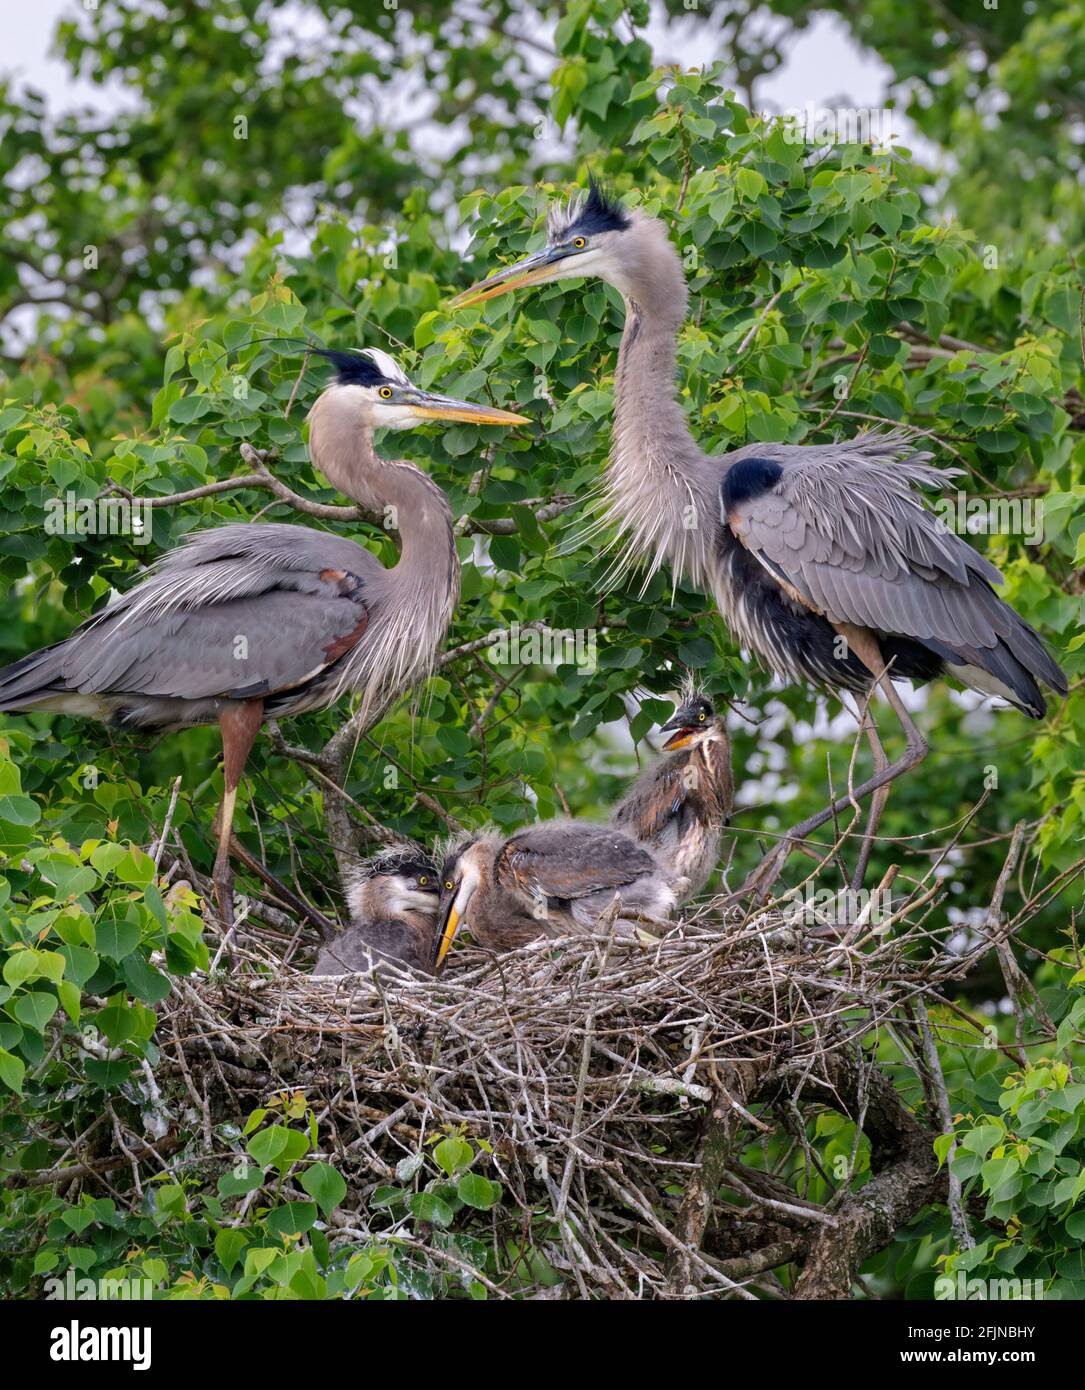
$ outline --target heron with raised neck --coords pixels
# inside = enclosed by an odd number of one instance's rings
[[[544,247],[474,285],[452,303],[466,306],[549,282],[597,277],[617,288],[625,304],[625,322],[616,368],[614,420],[601,523],[613,531],[617,555],[608,577],[615,581],[637,564],[652,573],[663,565],[713,598],[739,644],[781,679],[855,695],[874,759],[874,775],[851,793],[790,830],[760,870],[774,876],[789,845],[873,792],[874,798],[855,877],[862,879],[889,782],[922,761],[928,746],[892,682],[952,677],[966,687],[1000,697],[1035,720],[1046,714],[1043,686],[1065,695],[1067,680],[1038,634],[995,592],[1003,578],[995,566],[944,525],[918,489],[943,486],[955,471],[934,467],[905,430],[866,434],[828,444],[753,443],[719,456],[698,447],[676,394],[676,345],[688,306],[684,267],[662,221],[612,199],[592,180],[588,193],[550,206]],[[874,685],[879,686],[903,726],[908,744],[902,756],[890,764],[865,704]]]

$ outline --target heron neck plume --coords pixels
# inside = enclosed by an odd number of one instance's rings
[[[610,461],[605,478],[606,518],[621,531],[613,572],[619,576],[638,563],[647,565],[648,576],[665,563],[693,584],[703,582],[717,522],[716,474],[691,434],[676,392],[676,339],[686,313],[687,289],[683,265],[661,222],[645,218],[636,223],[634,253],[623,266],[620,285],[627,311],[616,376],[614,421]]]
[[[397,536],[400,559],[373,582],[370,598],[370,627],[344,670],[343,685],[363,691],[366,712],[414,683],[432,667],[459,597],[460,571],[450,506],[444,492],[411,462],[383,460],[375,452],[371,428],[349,399],[336,398],[334,387],[319,398],[310,415],[310,452],[314,464],[338,490],[370,514],[374,522]]]

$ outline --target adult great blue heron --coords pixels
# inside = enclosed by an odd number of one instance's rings
[[[941,484],[948,474],[930,465],[901,432],[863,435],[841,443],[810,445],[755,443],[721,456],[708,456],[696,445],[674,391],[676,339],[686,313],[687,289],[683,266],[662,222],[607,198],[593,182],[588,194],[549,211],[546,247],[470,288],[453,302],[472,305],[516,289],[568,278],[599,276],[622,293],[627,313],[617,365],[612,450],[606,475],[604,523],[615,523],[621,542],[615,574],[639,562],[653,571],[665,563],[712,596],[740,643],[783,679],[864,695],[876,680],[903,725],[908,740],[904,756],[890,765],[870,719],[863,719],[875,759],[875,775],[827,810],[793,828],[784,841],[806,834],[861,797],[877,791],[859,868],[864,866],[887,783],[924,758],[927,746],[891,681],[950,675],[973,689],[1000,696],[1035,719],[1046,713],[1041,683],[1064,695],[1067,680],[1035,631],[993,591],[1001,573],[927,509],[915,488]]]
[[[610,823],[649,847],[668,875],[679,901],[698,893],[718,863],[720,834],[732,814],[734,797],[730,743],[724,722],[705,695],[689,687],[683,694],[673,717],[660,727],[672,735],[663,746],[663,753],[642,774],[611,813]]]
[[[466,922],[476,943],[494,950],[509,950],[537,938],[590,931],[617,894],[621,897],[620,921],[627,908],[634,918],[648,917],[657,920],[670,916],[676,898],[654,856],[624,832],[583,821],[551,821],[516,832],[506,839],[497,833],[484,833],[453,844],[441,869],[441,898],[438,910],[436,965],[441,965],[462,922]]]
[[[312,972],[315,977],[368,971],[385,963],[401,963],[423,972],[432,973],[439,892],[438,870],[418,846],[403,845],[383,850],[356,866],[346,882],[346,899],[351,925],[324,943]]]
[[[240,523],[198,532],[159,559],[140,583],[77,628],[68,638],[0,669],[0,711],[44,710],[99,719],[121,727],[170,731],[218,721],[223,741],[224,781],[213,882],[223,925],[233,924],[230,850],[237,786],[262,721],[322,708],[350,692],[360,692],[369,710],[430,670],[459,595],[459,566],[448,501],[440,488],[410,462],[381,460],[373,448],[373,430],[408,428],[434,419],[500,425],[526,423],[522,416],[425,392],[413,385],[389,355],[379,351],[337,352],[313,348],[338,370],[309,413],[312,463],[348,498],[385,518],[401,546],[398,563],[388,569],[360,544],[341,536],[296,525]]]

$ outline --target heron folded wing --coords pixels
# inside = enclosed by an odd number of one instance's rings
[[[614,825],[641,841],[651,841],[661,835],[669,823],[679,816],[684,806],[691,801],[700,802],[695,787],[689,784],[683,774],[684,765],[676,758],[648,771],[634,786],[613,812],[612,821]]]
[[[517,833],[501,848],[495,868],[498,882],[527,894],[563,899],[573,899],[606,889],[618,890],[646,875],[658,872],[658,866],[650,853],[621,831],[583,823],[549,822]]]
[[[350,539],[300,526],[275,523],[238,523],[191,534],[181,545],[159,557],[139,584],[111,604],[109,614],[123,614],[124,623],[140,622],[176,611],[194,611],[219,602],[250,597],[284,588],[321,593],[321,574],[333,569],[357,576],[363,582],[383,572],[383,566],[370,552]]]
[[[964,584],[974,572],[993,584],[1002,583],[1000,571],[953,532],[925,504],[918,487],[943,489],[960,470],[936,468],[900,434],[866,434],[854,440],[831,445],[750,445],[732,455],[722,481],[722,501],[732,529],[738,514],[748,527],[769,529],[784,536],[789,551],[844,567],[875,567],[888,577],[919,568],[943,573]]]
[[[1010,637],[1019,621],[989,586],[1002,581],[999,571],[945,526],[913,490],[914,484],[944,480],[945,475],[912,457],[898,463],[867,454],[862,437],[848,445],[805,448],[797,455],[792,447],[757,446],[766,459],[745,450],[730,467],[721,484],[722,511],[733,534],[797,599],[834,622],[847,622],[918,639],[990,647]]]
[[[85,692],[136,692],[146,695],[187,699],[215,698],[252,698],[283,692],[303,684],[343,657],[363,637],[370,614],[357,598],[341,594],[335,581],[325,581],[322,592],[278,590],[211,604],[195,610],[175,610],[138,622],[122,622],[123,614],[107,611],[72,637],[65,649],[62,676],[68,688]]]

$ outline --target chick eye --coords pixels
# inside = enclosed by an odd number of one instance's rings
[[[454,882],[446,880],[444,886],[446,890],[451,891],[454,887]]]
[[[429,876],[421,875],[418,880],[420,886],[427,886],[429,881],[428,877]]]
[[[393,389],[388,386],[384,386],[379,389],[379,396],[384,399],[390,399],[393,394]]]
[[[577,249],[582,249],[587,245],[586,240],[583,236],[578,236],[573,239],[573,246]]]
[[[706,717],[705,712],[701,711],[698,716],[699,722],[704,722]]]

